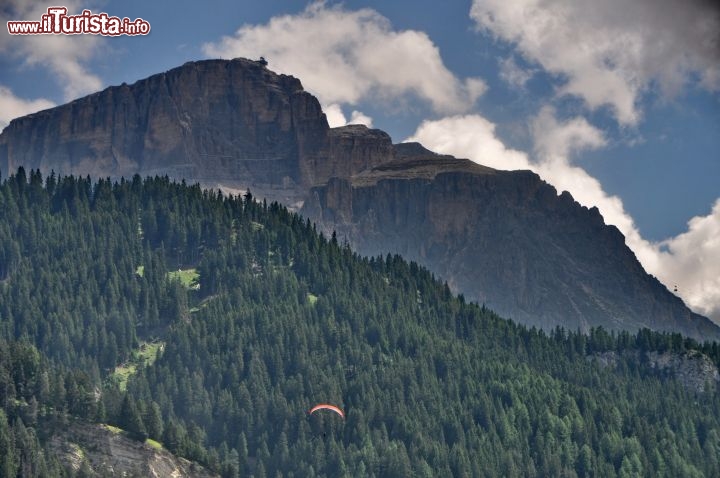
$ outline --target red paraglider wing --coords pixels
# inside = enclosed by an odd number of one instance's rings
[[[309,410],[307,414],[311,414],[316,411],[321,409],[325,409],[333,411],[340,415],[343,418],[345,418],[345,415],[343,411],[338,407],[334,405],[321,403],[316,405]]]

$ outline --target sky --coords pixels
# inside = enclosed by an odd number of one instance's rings
[[[61,104],[109,86],[132,82],[186,63],[207,58],[266,57],[271,70],[296,76],[320,101],[332,126],[358,122],[387,131],[395,142],[418,141],[435,151],[466,158],[499,169],[531,169],[560,191],[567,190],[584,206],[597,206],[608,224],[617,226],[646,270],[683,298],[692,309],[720,323],[720,2],[713,0],[561,0],[372,1],[218,0],[208,2],[124,0],[75,0],[47,3],[25,0],[0,0],[0,129],[16,117]],[[49,6],[65,5],[71,15],[84,11],[147,21],[152,28],[147,35],[113,37],[97,35],[9,35],[6,21],[39,20]]]

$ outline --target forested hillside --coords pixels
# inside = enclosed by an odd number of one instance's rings
[[[669,373],[656,371],[647,351],[706,357],[716,365],[720,362],[718,343],[703,344],[668,333],[611,334],[596,328],[588,335],[558,329],[550,335],[504,320],[483,307],[454,296],[427,271],[396,256],[361,258],[335,239],[321,237],[309,222],[276,204],[257,204],[250,194],[234,198],[157,178],[94,182],[90,178],[48,177],[21,169],[0,184],[0,446],[0,476],[102,476],[102,470],[68,467],[47,444],[54,431],[71,421],[106,422],[140,441],[148,438],[227,477],[384,476],[720,476],[720,398],[711,379],[701,391],[686,387]],[[342,407],[345,418],[326,410],[309,415],[306,411],[321,401]]]
[[[598,209],[581,206],[567,191],[557,190],[531,171],[500,171],[466,159],[433,153],[418,143],[394,143],[388,133],[359,124],[330,128],[319,100],[304,90],[299,78],[273,72],[264,61],[235,58],[231,60],[210,59],[192,62],[129,84],[116,85],[69,103],[13,120],[0,134],[0,168],[6,173],[22,166],[43,171],[116,178],[159,174],[235,191],[249,187],[256,196],[296,208],[328,236],[334,232],[364,256],[399,254],[430,269],[455,291],[523,324],[542,328],[547,332],[557,326],[585,332],[600,326],[613,330],[678,332],[698,340],[720,340],[720,326],[690,310],[684,302],[645,270],[618,229],[606,224]],[[115,333],[119,352],[124,338]],[[482,163],[487,159],[480,155],[474,159]]]

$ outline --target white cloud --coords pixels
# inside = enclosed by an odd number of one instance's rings
[[[534,141],[534,153],[532,158],[524,152],[507,148],[495,133],[495,124],[478,115],[453,116],[434,121],[424,121],[408,141],[417,141],[434,151],[466,158],[497,169],[531,169],[559,190],[568,190],[581,205],[598,207],[607,224],[615,225],[625,236],[627,244],[647,271],[654,275],[670,289],[679,284],[678,294],[694,309],[720,322],[720,220],[720,198],[709,216],[694,218],[689,222],[688,232],[660,243],[652,243],[644,239],[619,197],[610,195],[604,191],[600,182],[581,168],[572,164],[572,158],[579,152],[604,146],[606,141],[602,133],[581,117],[562,121],[557,120],[554,109],[545,106],[532,120],[530,126]]]
[[[720,197],[715,203],[710,214],[706,216],[693,217],[688,223],[688,231],[665,241],[661,244],[668,251],[662,253],[662,279],[665,284],[678,284],[678,293],[695,309],[707,315],[720,324]]]
[[[542,108],[532,122],[531,128],[536,152],[546,161],[554,161],[558,160],[567,162],[572,154],[583,150],[596,149],[605,145],[606,141],[602,132],[590,124],[583,118],[577,117],[562,123],[557,120],[555,109],[547,106]]]
[[[343,126],[350,124],[363,124],[372,129],[372,118],[357,110],[353,110],[349,122],[346,118],[344,113],[343,113],[341,105],[335,103],[322,108],[326,115],[328,123],[331,128]]]
[[[100,37],[93,35],[4,35],[0,36],[0,54],[9,55],[22,59],[24,65],[30,67],[39,66],[50,69],[57,77],[59,83],[63,88],[65,100],[70,100],[101,89],[103,85],[99,77],[91,73],[84,64],[97,53],[102,44]],[[38,21],[46,11],[47,4],[17,0],[9,0],[8,4],[0,10],[0,23],[4,25],[9,20],[25,20]],[[77,14],[89,6],[76,0],[71,0],[63,3],[68,9],[69,13]]]
[[[523,89],[525,85],[533,76],[535,72],[533,70],[520,67],[512,56],[499,60],[500,72],[500,78],[507,83],[512,86],[519,89]]]
[[[347,120],[344,114],[340,105],[336,103],[330,105],[322,108],[326,115],[329,126],[332,128],[347,125]]]
[[[250,58],[265,57],[274,71],[291,74],[301,78],[306,88],[320,99],[322,104],[355,104],[364,99],[379,101],[398,101],[398,97],[410,94],[425,100],[436,111],[444,114],[468,111],[487,87],[480,78],[459,79],[445,67],[437,47],[424,32],[409,30],[399,31],[393,30],[388,20],[372,9],[346,10],[340,5],[328,6],[323,2],[314,2],[299,14],[273,17],[266,25],[244,25],[232,36],[223,37],[219,42],[204,45],[204,51],[207,56],[229,58],[241,56]]]
[[[26,100],[15,96],[9,88],[0,85],[0,131],[7,126],[12,119],[55,106],[53,102],[43,98],[32,100]]]
[[[514,170],[521,169],[533,169],[528,157],[524,152],[507,148],[497,137],[495,133],[495,124],[479,115],[470,115],[447,117],[436,121],[427,120],[422,122],[412,137],[405,140],[419,142],[431,150],[441,153],[454,155],[461,158],[468,158],[483,165],[498,169]]]
[[[527,61],[536,62],[551,74],[557,75],[564,81],[557,93],[579,96],[593,109],[603,106],[611,107],[617,119],[624,124],[636,124],[642,116],[637,103],[642,93],[656,81],[666,95],[672,95],[678,92],[693,75],[699,75],[703,87],[716,90],[720,88],[720,17],[718,9],[701,0],[604,0],[474,0],[470,14],[480,28],[500,39],[514,44]]]
[[[357,110],[352,110],[351,117],[348,124],[362,124],[368,127],[368,128],[372,128],[373,126],[372,122],[372,118],[361,112]]]

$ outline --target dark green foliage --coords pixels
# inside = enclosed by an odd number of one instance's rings
[[[145,426],[138,406],[133,396],[127,393],[124,398],[120,409],[120,413],[118,418],[119,424],[123,429],[131,434],[140,441],[144,441],[148,436],[147,430]]]
[[[0,360],[0,398],[7,397],[0,420],[0,442],[10,452],[0,457],[0,466],[15,473],[27,463],[22,454],[42,451],[35,424],[44,413],[114,423],[141,439],[150,436],[175,453],[194,459],[227,476],[720,476],[720,401],[715,390],[697,394],[652,370],[643,358],[646,351],[703,351],[717,364],[720,356],[717,343],[702,345],[677,335],[648,332],[612,334],[598,328],[585,335],[559,329],[548,333],[520,326],[453,295],[426,270],[397,256],[361,259],[335,237],[323,239],[308,222],[277,204],[256,203],[248,192],[242,199],[171,182],[165,178],[112,182],[50,176],[43,185],[38,172],[7,178],[0,188]],[[140,341],[158,337],[166,344],[153,365],[141,367],[129,380],[126,394],[108,377],[115,366],[127,360]],[[200,290],[188,289],[168,277],[168,270],[193,267],[199,272]],[[333,413],[307,415],[306,411],[316,402],[335,402],[347,411],[345,421]],[[610,350],[617,355],[617,367],[603,368],[587,357]]]
[[[67,410],[73,406],[65,400],[78,400],[80,396],[81,384],[90,382],[88,376],[80,371],[68,372],[65,376],[60,369],[49,369],[47,362],[32,345],[20,342],[7,343],[0,338],[0,422],[0,477],[26,477],[65,476],[66,471],[52,454],[48,454],[41,444],[55,426],[62,426],[54,407],[58,406],[60,410]],[[66,381],[73,392],[70,396],[58,392],[59,383],[65,385]],[[50,376],[57,377],[51,386]],[[89,418],[84,413],[81,418]]]

